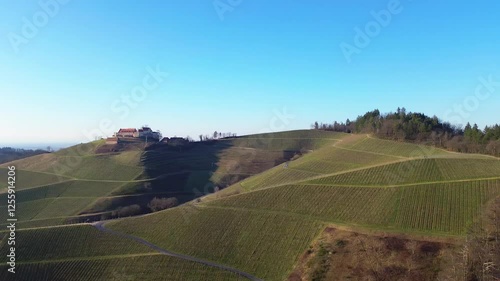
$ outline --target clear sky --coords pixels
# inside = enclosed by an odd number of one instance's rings
[[[109,135],[120,127],[138,127],[145,124],[162,131],[165,136],[196,136],[216,131],[243,133],[306,128],[315,120],[327,122],[352,118],[376,107],[385,113],[403,105],[409,111],[419,111],[458,123],[476,122],[481,126],[500,122],[500,1],[482,1],[381,0],[373,1],[207,0],[132,1],[64,0],[18,1],[0,0],[0,92],[1,98],[0,143],[65,142],[86,142],[95,135]]]

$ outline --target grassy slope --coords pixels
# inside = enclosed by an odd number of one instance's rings
[[[37,262],[55,260],[63,260],[75,258],[84,258],[126,254],[130,254],[149,253],[154,251],[138,243],[132,243],[128,240],[109,234],[101,232],[90,225],[79,225],[77,226],[70,226],[32,230],[19,230],[16,234],[16,252],[19,262]],[[8,246],[5,242],[1,244],[0,252],[3,256],[7,255]]]
[[[142,173],[143,169],[140,164],[141,151],[135,150],[118,153],[96,154],[95,150],[102,144],[102,140],[90,143],[78,145],[60,151],[55,153],[39,155],[5,164],[0,169],[2,175],[7,172],[6,166],[16,165],[16,192],[17,214],[19,221],[19,227],[33,227],[63,224],[67,221],[63,218],[74,216],[91,205],[99,198],[107,195],[136,178]],[[0,220],[5,221],[7,213],[7,193],[0,193]]]
[[[60,280],[114,280],[118,281],[129,280],[241,280],[238,276],[224,271],[182,260],[157,254],[149,248],[133,241],[101,232],[90,226],[71,226],[54,228],[18,231],[16,239],[17,243],[16,254],[18,262],[16,275],[8,274],[6,265],[0,265],[0,280],[45,280],[49,281]],[[3,239],[0,243],[0,254],[5,257],[8,253],[8,246]]]
[[[284,214],[260,212],[245,210],[231,210],[205,207],[197,208],[185,206],[147,216],[118,222],[109,223],[108,227],[142,237],[149,241],[173,251],[195,256],[233,266],[241,270],[252,273],[265,280],[283,280],[291,269],[297,258],[304,250],[312,239],[319,233],[320,223]]]
[[[197,208],[190,204],[155,214],[111,223],[111,228],[135,234],[166,248],[230,265],[249,272],[267,280],[283,280],[312,239],[319,233],[325,222],[353,224],[403,232],[425,232],[431,234],[461,234],[491,197],[500,192],[499,179],[481,180],[469,180],[469,176],[493,177],[498,179],[497,160],[482,156],[458,154],[416,145],[379,140],[360,135],[347,135],[315,131],[293,131],[264,136],[253,136],[215,142],[211,147],[198,146],[195,150],[188,152],[169,149],[148,155],[143,161],[149,171],[174,172],[190,169],[187,178],[176,179],[182,190],[197,188],[206,180],[220,180],[225,177],[219,175],[238,174],[255,175],[216,194],[205,197]],[[287,168],[282,165],[260,174],[258,168],[277,164],[271,159],[288,150],[315,150],[290,163]],[[399,182],[389,184],[380,177],[377,169],[385,169],[401,176],[401,163],[411,163],[412,171],[402,173],[404,186]],[[137,155],[100,155],[106,161],[127,167],[128,161],[133,162]],[[327,178],[326,185],[305,184],[305,182]],[[451,183],[427,183],[458,178],[464,181]],[[29,201],[35,210],[39,201],[55,199],[50,198]],[[35,161],[25,167],[43,167]],[[337,175],[351,180],[340,183]],[[222,198],[235,192],[240,195]],[[91,154],[81,158],[95,159]],[[58,185],[58,190],[71,191]],[[71,155],[56,155],[57,159]],[[131,182],[127,188],[135,190]],[[81,171],[67,173],[73,176]]]
[[[385,186],[392,185],[445,181],[454,181],[461,180],[491,178],[500,176],[500,161],[492,159],[418,159],[418,160],[403,162],[361,170],[353,172],[318,178],[309,181],[310,183],[321,184],[371,185]]]
[[[297,260],[299,254],[307,248],[307,243],[295,244],[281,241],[298,240],[293,236],[308,229],[313,237],[325,223],[337,223],[411,233],[423,233],[435,235],[462,235],[468,226],[478,215],[486,202],[500,193],[500,185],[498,160],[476,155],[461,155],[423,146],[379,140],[359,135],[353,135],[336,142],[331,142],[309,154],[290,163],[286,169],[284,164],[252,177],[221,192],[204,198],[198,207],[185,206],[144,217],[125,220],[109,224],[112,228],[137,235],[168,248],[228,264],[245,270],[267,280],[284,280],[288,271]],[[379,170],[388,170],[404,180],[386,182]],[[302,183],[322,178],[327,179],[327,185]],[[264,221],[273,221],[274,228],[259,224]],[[154,226],[148,230],[144,225]],[[346,183],[353,186],[338,186]],[[229,249],[229,254],[220,249]],[[351,181],[340,181],[344,177]]]
[[[30,176],[33,183],[22,185],[24,190],[18,190],[18,227],[37,227],[64,223],[65,218],[75,215],[97,198],[111,194],[117,195],[143,186],[148,181],[132,182],[138,168],[153,171],[174,175],[165,178],[176,177],[176,173],[187,171],[188,177],[180,178],[173,190],[188,191],[210,181],[221,184],[228,180],[228,175],[241,177],[229,178],[229,182],[258,173],[288,159],[296,152],[319,148],[323,145],[334,143],[343,134],[329,133],[318,133],[310,139],[308,130],[266,135],[261,135],[222,140],[213,143],[197,144],[193,150],[185,151],[170,148],[163,151],[153,150],[145,153],[134,151],[96,155],[92,152],[99,144],[85,144],[42,157],[35,157],[12,163],[18,168],[20,178],[26,173],[50,178],[42,181]],[[20,251],[28,268],[22,274],[30,276],[40,269],[51,280],[63,279],[77,272],[79,276],[98,279],[115,278],[115,272],[88,270],[91,266],[103,268],[122,262],[141,267],[148,262],[158,263],[167,260],[184,268],[184,272],[179,268],[164,276],[164,280],[201,280],[232,280],[239,279],[231,274],[186,262],[181,262],[158,257],[125,257],[120,255],[135,255],[144,253],[122,253],[119,249],[124,247],[101,237],[91,228],[76,226],[19,231],[18,239],[24,243]],[[240,238],[230,242],[237,249],[232,256],[226,256],[226,264],[235,261],[245,269],[258,272],[272,280],[284,278],[297,256],[317,233],[321,224],[287,216],[258,214],[241,210],[232,216],[235,232],[241,234]],[[268,233],[266,241],[279,240],[271,252],[259,246],[244,252],[246,239],[262,239],[261,233]],[[221,216],[227,218],[226,211],[211,207],[202,221],[212,220],[214,226]],[[206,241],[229,241],[224,235],[224,227],[218,227]],[[146,280],[156,280],[160,275],[124,270],[136,278],[144,275]],[[257,263],[246,268],[248,254],[259,260],[267,260],[266,264]],[[212,253],[222,257],[230,245],[219,247]],[[254,224],[240,225],[249,216],[255,216]],[[271,262],[283,256],[289,257],[278,264]],[[92,240],[97,241],[103,248],[95,248]],[[208,250],[203,257],[214,258]],[[107,251],[108,245],[119,252]],[[186,268],[197,268],[197,271],[185,271]],[[200,221],[190,224],[195,228]],[[288,233],[288,229],[295,229],[294,233]],[[188,238],[182,244],[190,244]],[[151,175],[146,173],[143,177],[147,178]],[[29,169],[37,172],[21,170]]]
[[[284,213],[291,213],[307,217],[314,220],[335,223],[358,225],[387,230],[396,230],[408,232],[425,232],[437,234],[464,234],[468,225],[479,215],[480,211],[487,201],[495,196],[500,195],[500,180],[491,180],[487,181],[474,181],[385,188],[377,187],[357,187],[310,185],[288,185],[261,190],[210,202],[208,206],[215,206],[239,209],[254,209]]]
[[[24,189],[32,187],[47,185],[69,180],[70,178],[53,174],[42,173],[23,170],[18,169],[16,172],[16,189],[21,190],[19,189]],[[6,168],[0,168],[0,178],[3,179],[7,179],[7,174],[9,170]],[[4,192],[7,186],[7,180],[2,180],[0,183],[0,192]]]
[[[98,259],[78,259],[65,261],[36,263],[29,263],[20,265],[21,269],[14,275],[6,272],[8,268],[5,264],[0,266],[0,279],[5,281],[14,280],[60,281],[86,281],[90,280],[97,281],[119,281],[130,280],[153,281],[171,281],[175,280],[184,281],[197,281],[201,280],[208,281],[242,281],[247,279],[226,271],[166,256],[154,254],[149,255],[131,256],[109,257]]]

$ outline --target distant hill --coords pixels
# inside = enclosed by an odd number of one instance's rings
[[[29,157],[41,154],[48,153],[47,151],[38,149],[39,150],[23,149],[8,147],[3,147],[1,148],[0,149],[0,164],[2,163],[6,163],[12,161]]]

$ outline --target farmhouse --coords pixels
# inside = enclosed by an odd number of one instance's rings
[[[137,129],[133,128],[127,128],[125,129],[120,129],[116,134],[117,137],[135,137],[136,132],[137,134]]]
[[[139,129],[135,135],[135,137],[155,137],[155,133],[153,132],[151,128],[147,127],[141,127],[143,128]]]
[[[116,133],[115,133],[114,137],[119,138],[143,138],[157,140],[159,141],[162,137],[160,131],[154,132],[150,127],[144,126],[143,127],[139,129],[131,128],[122,128]]]

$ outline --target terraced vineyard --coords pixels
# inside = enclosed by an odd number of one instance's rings
[[[139,218],[133,218],[122,221],[108,223],[107,227],[141,237],[155,244],[173,251],[206,259],[232,266],[244,271],[252,273],[265,280],[284,280],[299,255],[306,249],[308,244],[320,231],[320,223],[284,214],[259,212],[253,211],[186,206]],[[148,224],[148,228],[141,227]]]
[[[58,260],[65,260],[73,258],[82,258],[108,256],[113,256],[123,254],[130,254],[149,253],[153,251],[149,248],[139,243],[130,243],[130,240],[120,238],[113,235],[101,232],[89,225],[80,225],[76,226],[69,226],[31,230],[21,230],[17,232],[16,238],[19,242],[16,249],[20,261],[27,262]],[[7,255],[9,245],[3,241],[0,247],[0,252],[3,256]]]
[[[248,280],[234,273],[195,263],[157,254],[149,254],[145,255],[103,258],[101,259],[83,259],[42,263],[27,263],[22,265],[23,270],[15,274],[17,279],[12,279],[12,275],[7,275],[7,266],[0,266],[0,276],[1,280],[31,280],[50,281],[64,281],[68,280],[83,281],[93,280],[100,281],[111,281],[134,280],[157,281],[186,280],[190,281],[207,280],[235,281]]]
[[[34,188],[21,190],[17,193],[19,198],[17,201],[18,203],[48,198],[65,197],[88,197],[95,198],[103,196],[125,184],[122,182],[94,182],[82,181],[71,180],[65,182],[48,185],[37,188]],[[3,193],[2,199],[5,195]]]
[[[366,169],[353,172],[318,178],[309,181],[308,183],[321,184],[369,185],[386,186],[419,183],[473,179],[492,178],[500,176],[500,161],[493,159],[418,159],[420,160],[408,161]]]
[[[114,235],[101,232],[90,226],[72,226],[66,227],[18,231],[17,236],[18,245],[16,249],[17,259],[23,262],[19,264],[15,277],[7,271],[7,265],[0,265],[0,280],[44,280],[48,281],[61,280],[113,280],[118,281],[141,278],[141,280],[243,280],[243,278],[233,273],[196,263],[162,255],[143,245]],[[6,256],[9,247],[5,239],[0,241],[0,254]]]
[[[495,180],[486,180],[438,184],[440,185],[428,184],[421,186],[406,187],[398,189],[399,203],[396,215],[394,221],[394,225],[399,229],[423,231],[448,233],[459,234],[465,234],[472,222],[477,219],[486,203],[493,198],[500,195],[500,179]]]
[[[17,189],[23,189],[27,188],[32,187],[47,185],[64,181],[69,180],[70,178],[63,176],[52,174],[42,173],[23,170],[16,170],[17,177],[16,178]],[[5,179],[7,174],[8,170],[9,169],[0,167],[0,176]],[[0,184],[0,192],[7,187],[7,182],[3,180]]]
[[[298,130],[296,131],[291,131],[272,133],[261,134],[239,137],[232,140],[233,145],[241,147],[245,147],[268,150],[287,150],[298,151],[302,149],[307,150],[316,149],[329,144],[332,144],[346,136],[347,134],[323,131]]]
[[[379,154],[354,151],[337,147],[328,146],[320,149],[314,153],[306,155],[296,161],[291,162],[290,167],[296,169],[307,171],[315,173],[326,174],[354,169],[384,163],[392,162],[400,160],[399,157],[383,155]]]
[[[382,188],[378,187],[353,187],[310,185],[286,185],[257,191],[209,202],[208,206],[215,206],[242,209],[254,209],[284,213],[292,213],[309,217],[314,220],[336,223],[362,225],[374,228],[390,230],[398,229],[419,232],[425,232],[451,234],[464,234],[468,226],[480,214],[480,210],[488,200],[500,194],[500,179],[496,180],[486,180],[401,187]]]
[[[274,168],[263,173],[255,177],[250,178],[240,183],[246,190],[252,190],[275,185],[280,184],[292,183],[302,179],[317,176],[318,174],[310,172],[302,171],[289,168],[285,168],[283,165]]]
[[[98,182],[90,181],[70,180],[63,182],[34,188],[22,189],[17,192],[17,205],[18,209],[17,216],[22,221],[17,224],[21,228],[26,227],[47,226],[67,223],[64,218],[75,216],[85,209],[98,199],[109,194],[114,190],[118,189],[127,183],[121,182]],[[7,194],[4,193],[0,195],[0,220],[4,222],[7,218]]]
[[[99,148],[98,143],[85,146],[88,153],[81,155],[66,151],[16,161],[20,175],[29,177],[18,192],[18,228],[34,228],[18,231],[19,238],[24,244],[19,251],[20,256],[25,255],[22,276],[31,276],[37,272],[44,272],[46,280],[62,280],[76,274],[83,280],[121,280],[128,277],[144,280],[240,280],[233,273],[182,260],[159,255],[152,250],[115,235],[101,233],[86,224],[54,228],[37,228],[81,221],[127,204],[140,204],[144,207],[155,196],[177,197],[185,205],[153,214],[109,222],[106,227],[122,233],[134,235],[171,251],[233,267],[266,280],[286,280],[300,257],[326,225],[337,225],[398,233],[438,236],[463,236],[471,224],[477,220],[490,200],[500,194],[500,161],[493,157],[453,153],[425,146],[374,139],[365,135],[350,135],[319,131],[293,131],[192,144],[183,147],[160,144],[141,150],[96,154],[92,152]],[[167,271],[162,274],[147,272],[148,263],[154,264],[156,268]],[[6,221],[6,205],[0,205],[0,220]],[[227,186],[224,190],[190,201],[200,195]],[[68,170],[54,169],[75,160]],[[5,240],[1,240],[0,253],[6,250]]]
[[[56,217],[58,218],[41,219],[37,219],[18,221],[19,222],[15,224],[18,229],[37,228],[63,225],[67,224],[67,219],[72,218],[70,217]],[[6,229],[6,227],[10,224],[8,223],[2,223],[0,226],[2,229]]]
[[[104,141],[99,141],[79,145],[53,153],[40,155],[20,160],[0,166],[0,172],[6,173],[6,166],[13,164],[17,167],[17,202],[19,209],[20,227],[47,226],[82,221],[104,217],[108,218],[113,210],[134,205],[136,209],[138,204],[142,212],[149,211],[147,204],[155,197],[175,197],[182,203],[201,195],[211,192],[218,186],[219,189],[271,168],[290,159],[298,151],[318,146],[325,142],[333,143],[344,134],[326,132],[316,132],[312,135],[306,130],[281,133],[257,135],[181,146],[155,145],[146,147],[140,142],[131,142],[126,144],[129,150],[121,147],[119,152],[108,146],[104,149]],[[6,193],[0,193],[0,198],[5,203],[0,203],[0,219],[6,219]],[[88,214],[84,217],[76,217],[80,214]],[[5,187],[6,183],[2,182],[0,188]],[[92,217],[92,213],[99,214]]]
[[[43,199],[19,203],[16,206],[18,210],[17,215],[18,219],[25,222],[36,219],[57,218],[73,216],[88,205],[92,203],[95,199],[89,198],[51,198],[49,199]],[[7,205],[0,206],[0,219],[2,222],[7,220]]]
[[[360,135],[355,135],[352,141],[348,141],[339,143],[340,147],[366,152],[375,152],[381,154],[410,158],[432,157],[441,156],[449,156],[453,154],[444,150],[428,146],[399,142],[378,139]]]
[[[137,166],[120,164],[122,157],[114,155],[69,156],[60,156],[56,154],[44,154],[24,159],[14,162],[18,170],[23,170],[47,173],[60,176],[79,179],[102,180],[130,180],[138,176],[142,173],[142,168]],[[5,167],[9,164],[5,164],[1,167]]]
[[[73,281],[86,281],[90,280],[101,281],[114,281],[133,280],[156,281],[167,281],[176,280],[197,281],[201,280],[212,281],[238,281],[249,280],[234,273],[195,263],[157,254],[148,254],[146,255],[115,257],[96,259],[80,259],[54,262],[32,263],[25,263],[21,265],[23,269],[15,274],[16,278],[12,278],[12,274],[7,273],[7,265],[0,265],[0,279],[5,281],[16,280],[62,281],[72,280]]]
[[[213,201],[208,203],[209,206],[213,206],[248,209],[254,209],[287,213],[292,213],[308,217],[311,219],[328,222],[351,222],[361,224],[368,224],[381,225],[390,223],[392,215],[391,212],[395,209],[397,196],[396,189],[350,187],[322,186],[317,185],[286,185],[273,188],[270,188]],[[377,209],[377,214],[372,213]]]

